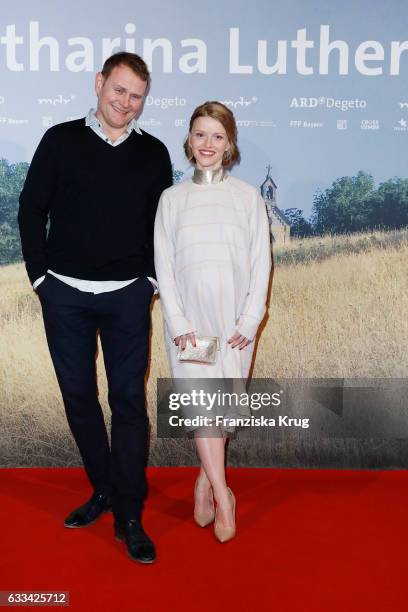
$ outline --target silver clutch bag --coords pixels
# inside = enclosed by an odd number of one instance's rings
[[[219,342],[218,337],[214,337],[195,335],[196,347],[193,346],[187,337],[186,348],[182,351],[180,342],[178,350],[178,360],[182,362],[188,362],[212,364],[216,363],[217,355],[217,350],[219,350]]]

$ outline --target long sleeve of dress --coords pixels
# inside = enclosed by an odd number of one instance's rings
[[[165,192],[161,196],[159,203],[156,216],[154,234],[155,265],[163,314],[168,327],[170,334],[173,339],[179,336],[193,331],[192,326],[187,318],[185,317],[182,300],[176,283],[175,274],[175,258],[174,231],[171,216],[171,204]]]
[[[271,249],[269,233],[269,225],[264,201],[259,194],[256,194],[253,208],[249,217],[250,245],[250,282],[249,291],[245,301],[243,309],[238,321],[237,330],[248,339],[253,340],[256,335],[258,327],[265,313],[268,287],[271,268]]]

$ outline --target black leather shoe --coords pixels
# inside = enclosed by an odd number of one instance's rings
[[[70,528],[80,528],[85,527],[95,522],[102,514],[112,510],[111,501],[108,496],[101,494],[94,494],[88,502],[71,512],[66,518],[64,522],[64,526]]]
[[[124,540],[128,549],[128,554],[131,559],[140,563],[146,564],[153,563],[156,559],[155,547],[153,543],[144,531],[140,521],[136,519],[137,520],[129,520],[124,523],[117,521],[114,523],[115,536],[117,540]]]

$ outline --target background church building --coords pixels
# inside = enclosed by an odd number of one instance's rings
[[[267,165],[267,176],[260,188],[261,194],[265,202],[267,212],[270,226],[270,231],[273,242],[277,244],[284,244],[290,241],[290,224],[287,218],[278,207],[276,203],[276,193],[277,187],[270,174],[271,170],[271,166]]]

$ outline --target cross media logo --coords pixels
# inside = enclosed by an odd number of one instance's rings
[[[367,119],[363,119],[365,120],[362,120],[360,125],[360,129],[365,130],[378,130],[380,129],[379,120]]]
[[[344,112],[351,110],[356,110],[365,109],[367,106],[367,101],[363,99],[338,99],[322,96],[320,97],[293,97],[290,102],[290,108],[297,108],[311,109],[321,107],[328,109],[340,110]]]

